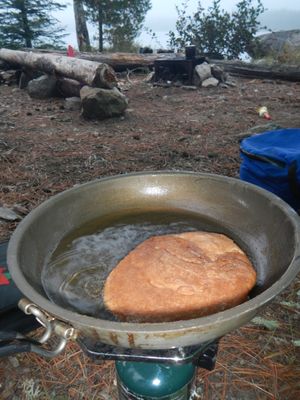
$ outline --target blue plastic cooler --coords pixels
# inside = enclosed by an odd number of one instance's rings
[[[240,171],[240,178],[245,181],[255,184],[272,192],[280,197],[292,206],[296,210],[300,210],[300,129],[292,128],[284,129],[265,132],[245,139],[241,143],[240,152],[242,160]]]

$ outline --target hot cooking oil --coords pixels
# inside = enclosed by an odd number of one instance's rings
[[[101,221],[93,221],[68,234],[59,244],[43,268],[42,275],[42,282],[45,291],[50,300],[63,307],[83,314],[105,319],[115,320],[114,316],[106,310],[103,301],[102,293],[106,278],[119,261],[140,243],[154,235],[174,234],[190,231],[202,230],[218,232],[219,228],[214,221],[209,221],[189,213],[179,214],[156,213],[136,215],[129,218]]]

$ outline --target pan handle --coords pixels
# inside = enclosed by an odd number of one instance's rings
[[[20,299],[18,306],[23,312],[28,315],[32,314],[45,329],[41,337],[37,339],[32,339],[19,333],[14,331],[8,332],[4,331],[0,331],[0,358],[18,353],[27,352],[33,352],[47,358],[51,358],[60,354],[64,349],[68,341],[76,339],[77,334],[74,328],[69,326],[47,314],[34,304],[26,299]],[[42,345],[46,343],[54,333],[58,338],[58,340],[54,348],[49,350],[44,348]]]

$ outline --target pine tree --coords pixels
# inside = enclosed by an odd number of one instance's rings
[[[64,28],[57,26],[57,20],[50,14],[54,11],[67,7],[53,0],[0,0],[0,47],[15,48],[26,47],[30,48],[35,47],[57,47],[62,44],[61,40],[65,35],[63,34]]]
[[[138,34],[142,27],[143,22],[147,13],[151,7],[151,0],[85,0],[85,2],[88,7],[90,20],[98,26],[99,47],[99,51],[103,51],[104,42],[108,43],[115,51],[124,50],[132,45],[134,39]]]

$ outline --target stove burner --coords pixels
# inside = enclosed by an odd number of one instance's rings
[[[93,359],[95,363],[102,361],[103,359],[110,360],[128,361],[145,362],[162,363],[183,364],[192,363],[196,366],[209,370],[213,370],[215,366],[217,352],[218,350],[218,342],[205,343],[201,345],[182,347],[172,349],[158,350],[132,349],[113,346],[94,341],[93,339],[87,338],[78,340],[81,347],[86,354]]]

